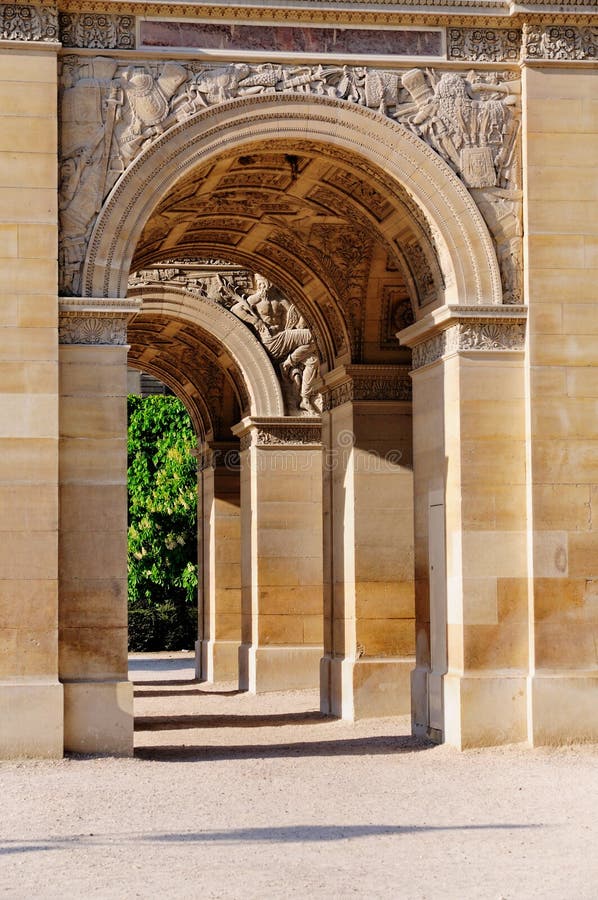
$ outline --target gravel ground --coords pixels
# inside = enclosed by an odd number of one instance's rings
[[[0,762],[0,897],[5,898],[285,898],[291,897],[442,898],[548,898],[594,900],[598,897],[598,745],[533,751],[518,746],[460,753],[446,746],[436,747],[411,738],[407,718],[371,720],[353,725],[319,717],[317,692],[288,692],[253,697],[236,692],[233,685],[210,686],[194,684],[191,655],[132,656],[130,677],[136,685],[136,755],[134,759],[73,757],[57,762]]]

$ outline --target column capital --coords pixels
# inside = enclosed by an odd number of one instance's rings
[[[298,449],[308,447],[312,448],[321,446],[321,417],[311,416],[309,417],[280,417],[264,418],[246,417],[231,429],[240,440],[240,451],[253,447],[272,449],[293,448]]]
[[[65,345],[73,344],[80,345],[110,345],[123,346],[127,344],[127,325],[129,320],[138,313],[141,307],[141,300],[137,298],[99,298],[59,297],[59,343]]]
[[[322,388],[323,408],[328,411],[348,402],[411,402],[411,383],[409,375],[409,367],[388,365],[345,365],[338,367],[324,376]]]
[[[506,352],[522,353],[524,349],[527,317],[527,307],[519,305],[491,306],[451,306],[445,305],[433,311],[415,323],[397,333],[400,343],[413,349],[412,369],[417,369],[459,352],[466,352],[474,354],[498,352],[503,359]]]

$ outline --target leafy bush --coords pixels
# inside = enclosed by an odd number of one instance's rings
[[[129,503],[128,555],[129,649],[138,651],[192,649],[196,640],[197,628],[197,492],[196,459],[192,454],[196,440],[191,422],[183,404],[174,396],[151,396],[146,398],[130,395],[128,401],[129,426],[128,435],[128,481]]]

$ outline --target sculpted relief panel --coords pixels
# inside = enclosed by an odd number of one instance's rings
[[[235,63],[206,65],[195,60],[184,64],[160,60],[127,62],[105,57],[82,57],[74,54],[63,58],[61,81],[61,178],[60,189],[62,293],[76,295],[80,292],[80,270],[93,224],[101,205],[118,178],[146,147],[172,126],[185,121],[199,111],[234,98],[259,94],[292,92],[327,97],[365,106],[401,123],[442,157],[470,190],[485,192],[476,199],[490,209],[500,205],[500,213],[486,213],[486,220],[498,241],[517,240],[517,225],[504,226],[506,199],[519,209],[519,84],[509,72],[472,71],[461,73],[421,69],[386,71],[355,66],[297,65]],[[518,253],[510,247],[503,252],[505,272],[518,264]],[[507,275],[506,300],[512,294],[517,278],[513,272]],[[494,221],[502,222],[498,236],[493,229]]]
[[[218,269],[218,261],[213,261],[214,271],[209,274],[184,270],[180,262],[174,261],[171,266],[163,266],[134,273],[129,282],[131,287],[158,282],[182,286],[207,301],[219,303],[244,322],[256,335],[270,356],[279,374],[288,415],[320,415],[322,398],[316,388],[320,372],[320,356],[312,330],[295,305],[262,275],[240,270],[228,272]]]

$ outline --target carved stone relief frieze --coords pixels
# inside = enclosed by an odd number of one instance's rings
[[[249,428],[240,435],[240,451],[255,447],[270,448],[274,449],[288,447],[317,446],[321,444],[321,424],[307,424],[291,417],[277,422],[256,422],[253,427]]]
[[[412,360],[413,370],[434,362],[446,355],[460,351],[520,351],[524,349],[525,335],[525,322],[482,319],[458,323],[447,328],[413,347]]]
[[[136,272],[128,279],[131,288],[161,283],[182,287],[206,301],[223,306],[240,319],[257,336],[274,362],[285,399],[285,406],[289,414],[294,416],[319,415],[321,408],[321,397],[315,386],[320,371],[320,355],[313,331],[296,306],[264,277],[242,269],[233,269],[229,266],[220,271],[216,261],[212,271],[202,270],[201,264],[195,261],[188,268],[176,260],[153,268]],[[202,380],[205,384],[217,383],[208,373]],[[187,363],[192,369],[195,364],[191,354]]]
[[[522,34],[520,29],[500,29],[479,27],[475,28],[451,27],[447,29],[447,54],[449,59],[479,62],[518,62],[521,48]]]
[[[116,345],[121,346],[127,344],[127,328],[130,318],[137,313],[140,305],[136,300],[103,298],[99,300],[81,301],[76,298],[61,298],[59,305],[59,344],[100,345]]]
[[[61,291],[74,296],[80,292],[80,272],[91,230],[102,203],[119,177],[146,147],[172,126],[181,123],[206,108],[231,99],[250,95],[287,92],[312,94],[350,102],[376,110],[402,124],[441,156],[470,189],[516,190],[519,186],[519,83],[510,72],[441,72],[430,68],[388,72],[361,67],[262,63],[205,64],[199,61],[175,62],[156,59],[128,61],[71,54],[63,57],[61,74],[60,243]],[[366,258],[365,246],[356,257],[348,238],[324,225],[314,237],[325,267],[331,259],[342,260],[345,243],[353,265],[344,267],[346,284],[344,294],[347,315],[360,299],[352,295],[361,288],[350,285],[355,262]],[[283,234],[281,246],[288,244],[289,235]],[[335,243],[333,257],[326,252]]]
[[[1,3],[0,8],[0,40],[51,42],[57,42],[59,38],[58,15],[56,10],[52,7],[6,3]]]
[[[523,57],[532,60],[585,60],[592,61],[598,59],[598,25],[590,25],[586,26],[529,24],[523,27]]]
[[[396,349],[399,345],[396,333],[414,323],[414,315],[410,297],[404,285],[397,287],[390,285],[386,285],[383,290],[382,299],[382,312],[380,322],[380,349]]]
[[[329,387],[323,394],[323,408],[327,411],[334,409],[347,402],[410,402],[412,398],[412,387],[407,368],[397,367],[392,368],[371,366],[347,367],[347,379],[338,384]]]
[[[87,12],[83,13],[59,13],[60,39],[64,47],[71,48],[94,49],[117,49],[126,50],[135,48],[135,17],[130,15],[116,15]]]

